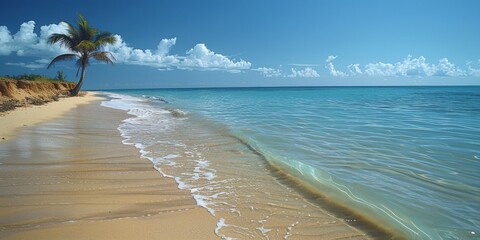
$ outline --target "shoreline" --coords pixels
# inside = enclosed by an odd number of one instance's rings
[[[128,123],[119,128],[126,140],[127,144],[134,145],[161,170],[162,174],[176,179],[179,185],[190,190],[196,199],[218,219],[220,226],[216,235],[241,239],[250,236],[273,239],[292,238],[303,236],[314,236],[318,239],[335,239],[341,237],[353,239],[403,239],[364,218],[328,200],[325,196],[316,194],[304,185],[291,179],[290,175],[271,165],[264,155],[257,151],[250,145],[235,136],[231,136],[222,131],[211,131],[210,125],[198,118],[189,115],[190,120],[178,121],[174,111],[164,111],[150,107],[146,102],[140,99],[130,99],[128,94],[123,102],[121,95],[114,95],[113,100],[107,106],[128,111],[133,114]],[[158,122],[170,127],[158,129]],[[218,183],[226,184],[221,188]],[[168,156],[165,160],[160,156]],[[155,117],[147,118],[151,114]],[[254,182],[248,181],[255,178]]]
[[[90,93],[86,98],[69,98],[59,102],[69,107],[61,107],[55,102],[37,107],[17,109],[0,119],[10,116],[10,120],[36,112],[35,116],[2,129],[2,136],[8,136],[7,141],[0,142],[0,239],[105,239],[109,238],[122,239],[218,239],[214,232],[217,223],[204,208],[199,207],[188,191],[179,190],[175,181],[161,176],[146,159],[141,159],[135,146],[124,145],[117,127],[129,115],[125,112],[100,106],[100,98]]]

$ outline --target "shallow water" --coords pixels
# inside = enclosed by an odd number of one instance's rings
[[[364,237],[343,222],[356,221],[374,223],[391,232],[387,235],[367,225],[359,228],[381,238],[401,236],[411,239],[477,239],[480,232],[480,129],[480,87],[387,87],[363,88],[270,88],[214,89],[133,90],[117,91],[114,99],[103,104],[124,109],[135,115],[119,127],[128,144],[136,144],[145,157],[149,158],[160,172],[177,180],[179,187],[190,190],[198,204],[205,207],[219,219],[217,234],[226,238],[257,238],[305,237],[319,238],[330,232],[318,226],[328,225],[329,219],[321,219],[326,214],[338,214],[343,220],[332,238],[343,235]],[[339,212],[351,212],[347,217]]]

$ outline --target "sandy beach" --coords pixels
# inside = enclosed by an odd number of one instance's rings
[[[141,159],[135,147],[122,144],[122,139],[117,129],[120,122],[127,117],[127,113],[99,106],[99,97],[89,94],[85,97],[69,98],[38,107],[21,108],[0,117],[1,130],[0,136],[5,138],[0,144],[0,239],[218,239],[214,232],[216,222],[205,209],[198,207],[188,191],[178,189],[174,180],[162,177],[146,159]]]
[[[93,101],[101,99],[88,91],[85,96],[62,98],[58,101],[49,103],[45,105],[38,105],[40,106],[33,105],[29,107],[22,107],[9,112],[1,113],[0,118],[0,135],[0,141],[4,141],[14,136],[17,131],[25,127],[32,126],[45,121],[57,118],[61,116],[68,111],[81,105],[87,104]]]

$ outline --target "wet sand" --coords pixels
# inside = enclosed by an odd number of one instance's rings
[[[0,239],[219,239],[214,233],[216,221],[205,209],[198,207],[188,191],[178,189],[175,181],[161,176],[148,160],[140,158],[137,149],[132,146],[123,145],[117,127],[122,120],[128,117],[126,113],[100,106],[98,100],[92,103],[68,109],[56,115],[62,117],[51,120],[52,117],[45,116],[36,122],[45,121],[35,126],[24,127],[22,123],[14,129],[20,129],[15,137],[15,130],[10,130],[8,139],[0,143]]]

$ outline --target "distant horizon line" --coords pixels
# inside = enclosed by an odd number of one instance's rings
[[[163,87],[141,88],[126,88],[94,89],[86,89],[83,91],[105,91],[128,90],[156,90],[163,89],[167,90],[169,89],[173,90],[178,89],[235,89],[258,88],[386,88],[409,87],[417,87],[421,88],[426,87],[480,87],[480,84],[476,85],[468,85],[470,84],[462,85],[457,85],[336,85],[332,86],[322,85],[309,85],[301,86],[303,85],[295,86],[239,86],[209,87]]]

